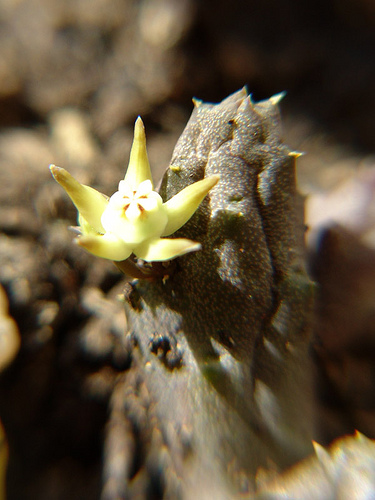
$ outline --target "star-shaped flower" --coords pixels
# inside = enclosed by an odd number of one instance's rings
[[[120,181],[118,191],[109,198],[90,187],[81,184],[62,168],[51,164],[50,169],[55,180],[64,188],[78,210],[81,235],[76,240],[78,244],[94,255],[115,261],[123,261],[133,254],[137,257],[148,262],[169,260],[201,248],[201,244],[185,238],[165,238],[177,230],[189,220],[211,188],[218,182],[220,176],[212,176],[189,185],[165,203],[157,192],[153,190],[153,183],[146,148],[146,142],[143,122],[139,116],[135,124],[133,144],[131,150],[129,163],[125,178]]]

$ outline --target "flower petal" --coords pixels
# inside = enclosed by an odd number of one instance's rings
[[[188,239],[178,238],[174,239],[162,238],[156,238],[144,242],[133,250],[136,256],[139,258],[149,262],[156,261],[166,261],[190,252],[196,251],[201,249],[201,244]]]
[[[166,227],[161,236],[167,236],[175,232],[189,220],[198,208],[203,199],[219,180],[219,175],[214,175],[189,185],[165,203],[163,205],[168,216],[168,222]]]
[[[158,204],[156,199],[151,197],[146,197],[148,198],[142,198],[137,200],[137,201],[146,211],[150,211],[155,210]]]
[[[56,181],[63,187],[71,199],[81,215],[92,228],[99,233],[103,233],[104,229],[101,223],[101,217],[108,203],[107,198],[101,193],[90,187],[81,184],[64,169],[54,165],[50,165],[51,172]]]
[[[133,190],[128,186],[124,180],[120,180],[118,188],[118,192],[123,196],[128,196],[126,197],[132,198],[133,194]]]
[[[103,235],[85,235],[80,237],[75,240],[77,244],[89,252],[99,257],[100,257],[115,261],[121,261],[126,259],[131,255],[132,251],[131,247],[122,240],[111,233],[107,233]]]
[[[134,222],[140,217],[141,213],[141,211],[138,205],[134,200],[133,202],[131,202],[128,208],[125,212],[125,215],[130,222]]]
[[[130,158],[128,168],[125,177],[125,183],[129,186],[131,190],[136,191],[138,187],[143,181],[148,180],[152,181],[151,171],[147,154],[145,131],[143,123],[140,117],[138,117],[135,123],[134,134],[134,138],[130,154]]]
[[[86,221],[83,216],[79,213],[78,217],[78,221],[79,227],[77,227],[78,234],[89,235],[89,234],[96,235],[100,234]]]
[[[138,188],[135,195],[136,197],[147,196],[151,193],[153,189],[152,182],[148,179],[139,184]]]

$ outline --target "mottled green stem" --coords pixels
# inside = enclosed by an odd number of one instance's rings
[[[313,420],[310,372],[308,355],[313,289],[304,265],[303,217],[300,200],[296,193],[294,169],[296,155],[281,142],[277,98],[253,104],[244,88],[216,105],[196,101],[192,116],[174,151],[170,167],[165,174],[160,192],[165,202],[191,183],[213,175],[220,175],[220,181],[187,224],[176,233],[178,237],[189,238],[202,244],[202,250],[178,259],[175,270],[167,280],[137,281],[128,293],[126,307],[130,327],[144,360],[146,385],[154,402],[160,428],[174,467],[173,471],[165,471],[165,498],[232,498],[234,494],[253,491],[256,470],[274,465],[282,470],[310,453]],[[180,486],[176,492],[176,481],[168,482],[169,473],[178,477]]]

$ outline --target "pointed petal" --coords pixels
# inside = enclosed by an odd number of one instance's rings
[[[198,208],[203,199],[219,180],[219,175],[215,175],[192,184],[185,188],[169,200],[163,205],[168,216],[168,222],[166,227],[161,236],[168,236],[176,231],[189,220]]]
[[[201,244],[188,239],[178,238],[174,239],[160,238],[146,241],[134,249],[134,252],[137,257],[149,262],[156,261],[166,261],[190,252],[196,251],[201,249]]]
[[[115,261],[121,261],[127,259],[132,252],[132,248],[121,239],[110,233],[107,233],[103,235],[85,235],[76,239],[75,242],[89,252],[99,257],[100,257]]]
[[[144,125],[140,117],[138,117],[135,123],[134,134],[134,138],[130,154],[130,158],[128,168],[124,179],[126,183],[132,190],[136,191],[140,183],[146,180],[150,180],[152,184],[152,178],[146,147],[146,141]]]
[[[108,203],[108,201],[103,194],[88,186],[82,185],[75,179],[64,169],[54,165],[50,165],[51,172],[54,178],[65,190],[81,215],[86,221],[91,226],[99,233],[103,233],[104,229],[101,223],[101,217]]]
[[[86,220],[79,212],[78,218],[78,222],[79,226],[77,228],[78,234],[89,235],[87,234],[98,235],[98,231],[95,230]]]

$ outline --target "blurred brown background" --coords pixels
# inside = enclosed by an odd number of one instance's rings
[[[147,0],[0,0],[0,280],[9,298],[11,315],[17,322],[23,340],[16,361],[0,375],[0,414],[10,444],[9,499],[91,499],[100,498],[103,448],[114,386],[129,366],[130,357],[124,335],[126,324],[119,299],[125,280],[111,263],[95,259],[74,246],[67,226],[75,223],[75,211],[60,187],[52,180],[47,166],[51,163],[66,167],[78,179],[111,195],[125,171],[135,117],[142,114],[146,127],[150,160],[157,179],[168,164],[175,142],[191,113],[191,97],[216,102],[246,84],[255,101],[286,90],[288,94],[281,104],[285,125],[285,139],[291,147],[308,153],[298,161],[300,188],[308,197],[307,219],[311,228],[310,249],[311,269],[319,283],[315,339],[312,354],[316,360],[320,414],[319,435],[323,443],[356,428],[375,438],[374,414],[375,356],[374,158],[375,86],[375,5],[372,0],[318,0],[314,2],[259,0],[239,1]],[[317,237],[313,230],[330,224],[331,219],[342,224]]]

